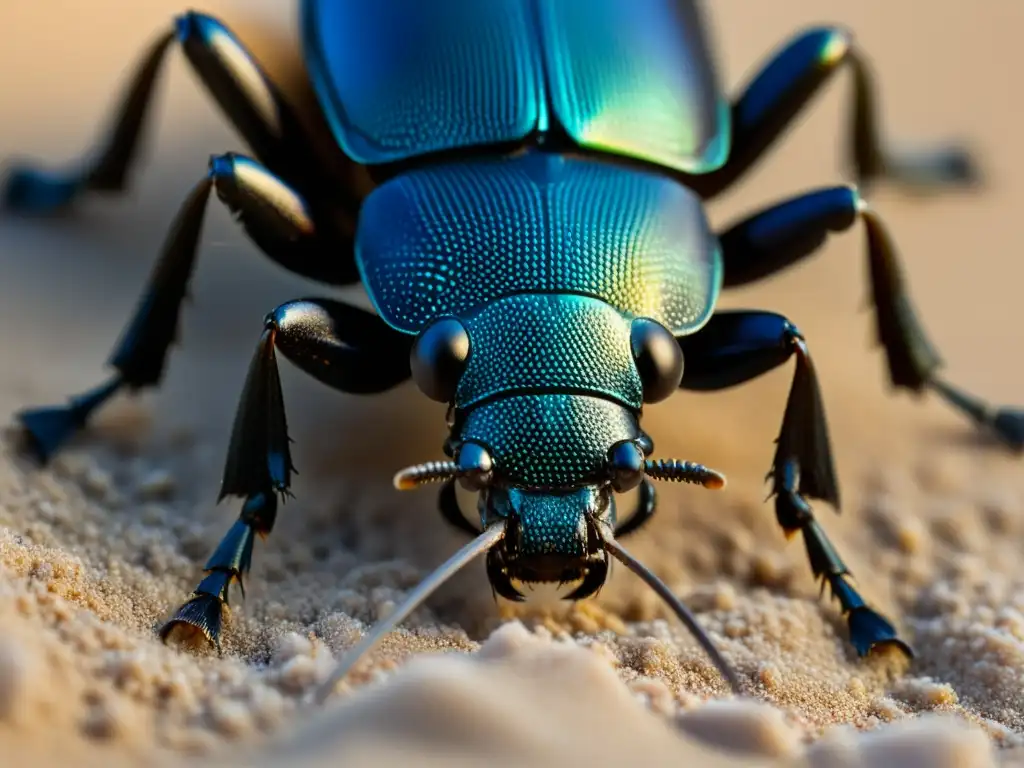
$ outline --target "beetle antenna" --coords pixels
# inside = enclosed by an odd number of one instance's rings
[[[668,605],[689,630],[703,648],[712,661],[737,695],[742,694],[742,689],[738,676],[721,654],[688,607],[651,571],[620,545],[615,539],[608,536],[603,539],[604,548],[650,586]]]
[[[445,482],[459,475],[459,467],[454,461],[431,461],[401,469],[394,477],[393,482],[395,488],[399,490],[411,490],[424,484]]]
[[[720,490],[726,486],[726,478],[724,474],[700,464],[674,459],[663,459],[655,460],[647,459],[644,463],[644,473],[650,477],[660,480],[697,484],[709,489]]]
[[[344,678],[352,669],[383,637],[400,623],[438,588],[473,559],[496,544],[504,535],[504,521],[490,526],[487,530],[465,545],[421,582],[392,613],[373,626],[357,645],[349,649],[324,683],[317,689],[314,699],[317,704],[322,704],[334,689],[338,681]]]

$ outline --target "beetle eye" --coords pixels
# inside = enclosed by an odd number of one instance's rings
[[[630,337],[632,352],[643,388],[643,401],[649,403],[654,403],[666,399],[678,389],[683,375],[683,357],[681,348],[672,333],[658,322],[645,318],[638,318],[632,322]]]
[[[641,448],[634,440],[623,440],[612,446],[608,453],[608,468],[612,486],[616,492],[626,492],[638,486],[644,477],[645,463],[645,458]]]
[[[457,461],[458,465],[461,485],[466,489],[472,491],[480,491],[491,482],[493,474],[493,460],[488,450],[479,444],[468,440],[460,448]]]
[[[433,323],[422,332],[412,347],[410,354],[411,376],[418,387],[427,397],[440,402],[449,402],[453,400],[459,380],[466,366],[470,345],[468,333],[462,323],[454,318],[443,318]]]

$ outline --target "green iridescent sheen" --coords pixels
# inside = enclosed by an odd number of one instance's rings
[[[382,318],[396,329],[415,334],[438,315],[461,315],[512,293],[577,293],[601,299],[628,316],[653,318],[678,335],[697,331],[709,318],[721,288],[723,272],[718,240],[711,230],[700,197],[672,179],[595,160],[533,152],[519,157],[440,164],[410,171],[378,187],[363,203],[356,245],[357,263],[370,297]]]
[[[721,93],[700,13],[694,3],[671,0],[646,0],[630,2],[619,0],[565,0],[539,3],[553,112],[568,134],[582,146],[645,160],[688,173],[699,174],[719,169],[727,158],[731,143],[731,109]]]
[[[583,146],[654,162],[685,173],[700,174],[718,169],[727,158],[731,140],[730,110],[722,94],[698,4],[692,0],[397,0],[368,2],[306,0],[303,4],[303,42],[312,80],[337,140],[352,159],[367,164],[393,162],[444,150],[525,142],[533,132],[564,133]]]
[[[520,556],[554,555],[562,557],[583,557],[586,553],[587,534],[586,515],[591,514],[604,520],[613,520],[613,504],[607,492],[591,486],[564,493],[531,492],[516,488],[492,490],[493,499],[489,508],[494,514],[506,517],[514,515],[518,522],[515,549]],[[485,516],[484,525],[494,522],[489,516]]]
[[[546,390],[587,392],[612,398],[627,406],[639,409],[642,403],[642,386],[630,348],[630,322],[611,306],[596,299],[572,294],[517,294],[491,303],[462,321],[469,334],[471,353],[456,394],[456,407],[467,408],[479,401],[503,393]]]

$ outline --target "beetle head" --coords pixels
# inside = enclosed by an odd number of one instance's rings
[[[511,582],[582,582],[567,598],[576,599],[595,593],[603,584],[609,567],[604,543],[615,531],[614,493],[634,490],[646,476],[674,466],[676,478],[721,485],[721,477],[704,469],[703,480],[685,477],[695,465],[652,463],[647,458],[654,446],[638,424],[643,403],[661,402],[678,389],[683,372],[682,350],[672,332],[658,321],[643,317],[629,318],[606,302],[580,295],[539,293],[510,295],[459,315],[439,316],[421,331],[409,354],[413,381],[429,398],[448,404],[450,435],[444,450],[452,461],[423,464],[400,473],[395,480],[400,489],[456,477],[466,489],[479,492],[480,525],[485,531],[500,525],[504,537],[488,553],[488,573],[496,592],[514,601],[522,598]]]

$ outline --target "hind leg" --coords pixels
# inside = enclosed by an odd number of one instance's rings
[[[817,251],[829,233],[849,230],[858,220],[864,223],[867,236],[870,287],[875,316],[876,338],[885,351],[891,385],[916,393],[931,390],[982,428],[992,432],[1006,445],[1017,451],[1024,449],[1024,410],[992,406],[939,377],[942,361],[928,338],[912,306],[894,245],[881,220],[852,187],[841,186],[823,189],[799,196],[766,209],[734,225],[720,236],[723,252],[726,287],[744,285],[779,271]]]
[[[166,56],[174,43],[180,46],[190,66],[258,160],[274,174],[287,179],[300,192],[317,202],[328,193],[336,197],[335,204],[355,210],[357,197],[325,178],[324,163],[316,154],[306,130],[262,68],[226,26],[213,17],[189,11],[176,19],[174,28],[155,41],[139,65],[114,116],[108,135],[91,158],[82,162],[78,168],[64,172],[49,172],[30,165],[17,165],[10,170],[1,196],[5,207],[16,211],[42,214],[59,211],[89,192],[120,193],[127,189],[129,172],[137,159],[141,137],[152,102],[156,82]]]
[[[874,82],[864,58],[847,31],[834,27],[812,28],[795,37],[772,55],[734,101],[732,109],[733,147],[726,165],[717,172],[692,179],[692,184],[708,198],[716,195],[737,181],[761,159],[787,127],[791,126],[810,100],[843,67],[851,71],[853,78],[852,100],[847,128],[847,156],[857,184],[864,187],[876,180],[889,179],[904,186],[922,189],[975,184],[980,176],[974,159],[966,149],[954,145],[944,149],[898,154],[886,148],[881,135]]]

